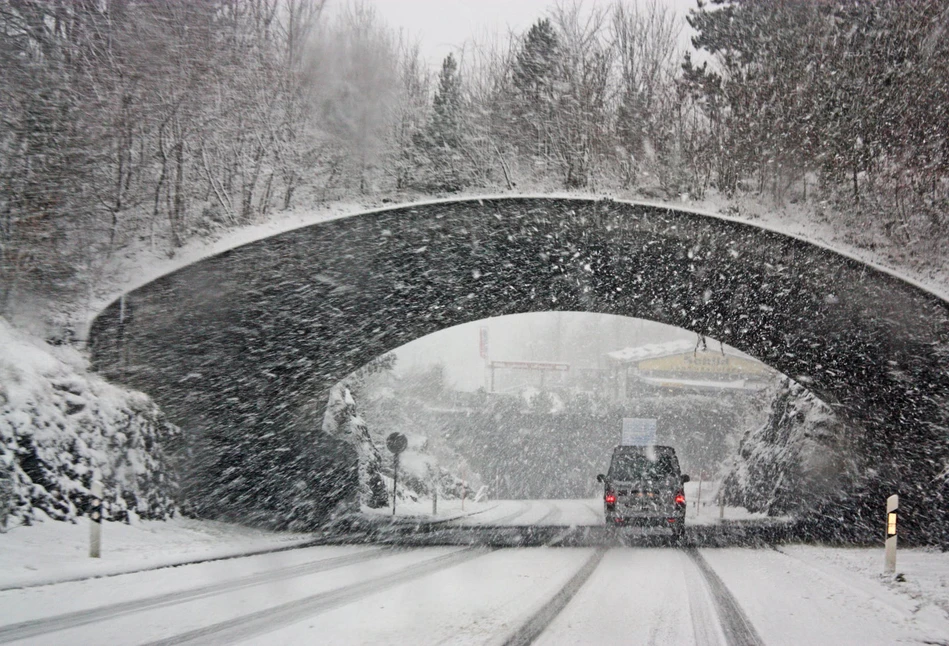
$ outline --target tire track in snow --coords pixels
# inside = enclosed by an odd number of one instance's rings
[[[524,503],[520,503],[519,508],[515,511],[499,518],[488,520],[482,524],[476,523],[465,523],[461,521],[457,523],[453,523],[448,526],[456,526],[460,527],[473,526],[477,527],[482,525],[488,527],[503,525],[516,518],[526,513],[530,509],[530,505],[529,501]]]
[[[534,524],[539,525],[555,525],[562,515],[563,511],[559,505],[555,503],[548,503],[551,508],[549,511]]]
[[[237,579],[125,602],[116,603],[88,610],[77,611],[0,627],[0,644],[29,638],[53,632],[75,628],[93,623],[109,620],[137,612],[166,607],[259,585],[326,571],[378,558],[395,553],[391,548],[379,548],[348,555],[343,555],[249,575]]]
[[[227,645],[272,631],[314,615],[348,604],[370,595],[451,567],[495,551],[489,548],[470,547],[417,563],[372,580],[352,584],[224,621],[146,644],[146,646],[176,646],[184,644],[216,644]]]
[[[584,564],[553,597],[536,612],[518,629],[504,641],[504,646],[526,646],[534,642],[559,613],[564,609],[594,572],[606,553],[607,548],[598,548]]]
[[[590,510],[598,524],[604,524],[605,520],[602,506],[594,507],[594,503],[584,502],[585,507]]]
[[[682,567],[687,592],[690,618],[695,646],[722,646],[728,643],[718,616],[717,608],[710,588],[705,579],[704,574],[691,560],[685,553],[679,553],[683,563]]]
[[[762,639],[736,600],[719,577],[695,547],[689,547],[684,550],[702,575],[710,590],[721,628],[728,646],[764,646]],[[693,614],[693,622],[697,618]]]

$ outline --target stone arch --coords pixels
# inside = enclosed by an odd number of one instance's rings
[[[388,208],[307,226],[239,247],[195,263],[134,290],[104,310],[93,323],[89,337],[95,367],[109,377],[150,393],[177,423],[193,431],[259,434],[288,427],[301,400],[321,396],[338,380],[382,353],[440,329],[492,316],[536,311],[587,311],[655,320],[719,339],[803,383],[860,431],[859,447],[865,461],[879,459],[878,487],[919,499],[945,466],[949,381],[949,305],[938,296],[882,270],[817,245],[742,222],[658,206],[595,199],[509,197],[445,201]]]

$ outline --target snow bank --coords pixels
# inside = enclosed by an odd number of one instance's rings
[[[902,598],[898,606],[907,609],[909,614],[942,630],[944,634],[949,634],[949,559],[943,551],[930,548],[900,548],[898,552],[896,576],[883,574],[884,551],[882,547],[845,549],[806,545],[784,545],[778,551],[798,560],[807,567],[815,567],[851,588],[870,590],[882,586],[894,595]]]
[[[33,522],[44,517],[71,521],[83,514],[90,498],[89,488],[94,477],[102,480],[105,486],[104,517],[111,520],[127,520],[132,516],[149,519],[164,519],[174,514],[177,484],[163,449],[179,438],[179,430],[166,421],[158,407],[145,395],[115,387],[87,371],[84,359],[73,349],[47,345],[13,329],[0,317],[0,527]]]
[[[112,523],[102,527],[102,558],[94,559],[88,557],[89,534],[86,522],[72,523],[45,523],[30,527],[16,527],[0,537],[0,589],[39,585],[178,565],[190,562],[225,558],[286,548],[312,541],[312,535],[300,533],[273,532],[220,522],[177,517],[168,521],[134,521],[130,524]]]

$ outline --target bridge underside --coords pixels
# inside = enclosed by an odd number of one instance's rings
[[[373,359],[412,340],[461,323],[507,314],[548,311],[585,311],[649,319],[714,337],[803,383],[855,427],[857,458],[865,469],[876,468],[879,490],[897,490],[920,505],[945,462],[949,381],[949,305],[929,293],[871,267],[819,247],[749,225],[670,209],[603,200],[507,198],[435,203],[394,208],[316,224],[249,244],[194,264],[134,291],[99,315],[89,334],[95,367],[109,377],[152,394],[175,423],[228,450],[196,458],[200,468],[217,473],[254,453],[276,452],[264,466],[283,466],[304,446],[323,441],[324,471],[338,469],[341,479],[320,477],[328,496],[340,494],[351,482],[347,450],[322,437],[299,411],[316,399],[324,402],[330,386]],[[237,509],[248,502],[235,484],[217,502]],[[259,481],[258,492],[314,483]],[[283,438],[279,446],[267,445],[275,434]],[[288,433],[300,445],[287,447]]]

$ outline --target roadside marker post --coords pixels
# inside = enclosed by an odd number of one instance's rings
[[[698,490],[695,502],[696,516],[697,518],[700,514],[700,510],[702,489],[702,483],[704,474],[700,470],[699,475],[698,486]]]
[[[393,485],[393,504],[392,513],[394,517],[396,514],[397,488],[398,477],[399,463],[399,454],[395,452],[394,457]]]
[[[899,496],[895,494],[887,497],[886,507],[887,515],[885,549],[885,563],[884,574],[895,574],[896,566],[897,534],[897,524]]]
[[[96,480],[91,483],[91,491],[92,499],[90,503],[90,547],[89,556],[92,558],[101,558],[101,531],[102,509],[103,485],[101,481]]]

